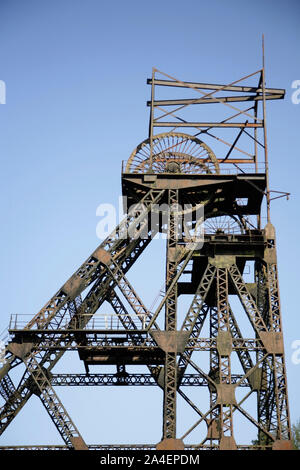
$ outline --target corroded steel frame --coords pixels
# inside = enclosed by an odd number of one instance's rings
[[[155,127],[196,127],[199,134],[211,135],[227,147],[227,154],[218,157],[219,165],[233,165],[239,174],[233,178],[220,173],[213,175],[136,174],[122,173],[123,192],[139,203],[142,209],[128,213],[123,221],[76,271],[40,311],[23,328],[10,324],[10,340],[6,347],[6,362],[0,371],[0,392],[6,403],[0,410],[0,434],[4,431],[34,393],[39,397],[66,445],[46,448],[73,449],[195,449],[283,449],[291,447],[291,436],[278,278],[275,230],[270,221],[270,196],[266,128],[266,100],[284,98],[284,90],[265,88],[264,67],[256,72],[226,85],[183,82],[155,69],[149,82],[152,90],[149,121],[150,158],[153,158],[152,141]],[[159,386],[163,393],[162,416],[162,434],[154,445],[88,445],[72,420],[53,387],[62,386]],[[165,288],[159,305],[154,312],[150,312],[125,275],[162,227],[159,222],[149,225],[152,209],[161,203],[166,203],[169,207],[166,250]],[[179,204],[192,196],[192,207],[203,204],[210,214],[222,215],[226,206],[231,215],[257,215],[256,223],[248,224],[243,233],[231,234],[221,231],[204,235],[204,246],[191,243],[191,235],[179,217]],[[219,122],[185,122],[176,113],[189,105],[222,104],[236,113]],[[92,328],[87,325],[105,301],[110,302],[123,330]],[[54,374],[52,370],[65,351],[77,351],[86,368],[86,374]],[[243,445],[236,441],[235,416],[239,412],[258,430],[257,444]],[[178,437],[177,429],[177,398],[178,394],[194,410],[198,419]],[[198,99],[155,100],[156,86],[192,89],[202,95]],[[238,299],[252,329],[254,337],[244,338],[239,325],[239,315],[231,308],[230,298],[233,294]],[[181,388],[190,386],[204,386],[208,393],[208,406],[195,402]],[[180,327],[178,323],[177,299],[186,293],[194,295]],[[238,132],[232,144],[210,132],[212,128],[221,129],[237,128]],[[115,374],[92,374],[89,368],[96,364],[115,364],[117,369]],[[207,433],[195,444],[186,444],[184,440],[202,424],[206,423]],[[237,146],[242,134],[248,135],[255,146],[250,154]],[[251,205],[239,206],[235,201],[249,192],[249,186],[257,195]],[[257,413],[251,415],[242,405],[254,393],[257,397]],[[195,351],[209,354],[209,367],[206,371],[192,356]],[[254,283],[247,283],[244,278],[246,261],[255,263]],[[126,364],[141,364],[147,366],[149,373],[127,374]],[[18,385],[14,383],[9,372],[22,364],[27,367]],[[266,197],[268,224],[261,229],[261,201]],[[239,82],[256,75],[260,78],[257,87],[243,86]],[[264,151],[264,172],[259,172],[258,146]],[[253,106],[244,111],[231,103],[243,103],[253,101]],[[233,354],[238,358],[243,373],[234,371]],[[248,390],[240,401],[236,396],[238,386]],[[254,165],[250,173],[239,168],[241,164]],[[209,337],[201,337],[201,333],[208,322]],[[215,97],[221,91],[231,92],[235,95]],[[181,277],[190,272],[191,282],[184,282]],[[164,327],[160,329],[158,319],[164,313]],[[248,119],[244,122],[236,122],[231,119],[242,116]],[[259,102],[263,103],[263,116],[259,117]],[[263,142],[257,137],[260,127],[263,131]],[[172,111],[165,111],[164,106],[178,107]],[[157,73],[164,75],[168,80],[157,79]],[[197,223],[195,211],[192,211],[193,224]],[[158,117],[154,116],[157,109],[164,113]],[[234,156],[234,151],[243,154],[243,158]],[[178,237],[178,230],[183,230],[183,238]],[[176,121],[161,121],[167,117]]]

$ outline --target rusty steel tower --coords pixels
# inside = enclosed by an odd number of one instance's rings
[[[290,449],[291,437],[277,266],[275,229],[271,222],[270,200],[289,194],[270,190],[266,125],[266,101],[284,98],[285,90],[265,87],[264,67],[227,85],[181,81],[154,68],[148,83],[151,87],[149,137],[137,146],[122,168],[122,191],[130,208],[123,220],[35,316],[27,321],[20,315],[13,315],[10,320],[3,364],[0,371],[1,383],[0,390],[3,400],[0,429],[2,434],[33,394],[38,396],[66,445],[53,448],[87,449]],[[105,443],[87,444],[59,398],[57,386],[118,385],[121,395],[124,386],[158,386],[162,391],[162,431],[155,443],[119,445]],[[164,285],[155,308],[147,308],[126,277],[128,271],[155,237],[164,233],[167,253],[158,261],[165,264]],[[70,350],[77,352],[85,367],[85,374],[55,373],[55,364]],[[178,433],[177,395],[195,412],[195,419],[185,431]],[[256,432],[257,440],[241,444],[237,416],[241,416]],[[196,387],[207,396],[198,401],[189,397],[189,389]],[[110,365],[115,368],[113,373],[94,373],[95,366]],[[161,93],[181,92],[180,99],[161,98]],[[24,368],[18,384],[12,378],[14,368]],[[114,314],[101,314],[101,306],[109,302]],[[249,411],[245,406],[250,395],[256,406]],[[178,307],[181,299],[190,299],[189,308]],[[128,373],[127,365],[137,366],[138,373]],[[196,436],[194,444],[186,443],[191,433]],[[207,119],[198,120],[202,113]]]

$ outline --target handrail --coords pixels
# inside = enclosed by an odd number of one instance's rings
[[[84,318],[91,315],[85,314],[79,314],[76,323],[73,317],[74,327],[71,328],[75,330],[81,329],[90,330],[100,329],[103,330],[125,330],[127,329],[123,322],[129,318],[132,320],[138,319],[142,323],[141,328],[136,328],[143,330],[145,329],[147,317],[146,314],[120,314],[110,313],[106,314],[95,314],[86,325]],[[11,331],[26,330],[29,328],[25,328],[28,323],[28,318],[31,315],[21,314],[12,314],[9,321],[8,332]],[[69,318],[68,318],[65,325],[61,325],[60,329],[66,329],[70,330],[69,322]],[[40,329],[39,327],[38,321],[30,331],[44,329],[42,324]]]

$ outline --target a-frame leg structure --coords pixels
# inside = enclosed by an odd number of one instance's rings
[[[51,370],[71,344],[76,340],[82,341],[80,334],[103,302],[108,298],[115,298],[114,286],[118,285],[125,295],[138,316],[144,315],[144,321],[149,320],[147,311],[130,285],[126,280],[125,274],[138,258],[155,234],[155,226],[152,234],[146,233],[148,238],[141,238],[141,234],[148,228],[149,214],[153,205],[158,203],[164,192],[152,190],[141,200],[141,206],[128,215],[107,239],[103,242],[45,306],[24,328],[15,335],[15,340],[10,343],[7,348],[7,362],[1,370],[1,390],[6,402],[1,411],[1,434],[22,408],[33,393],[39,396],[44,406],[59,432],[62,438],[68,447],[81,450],[87,447],[78,430],[51,385]],[[9,375],[9,370],[24,361],[26,370],[17,387],[13,385]],[[89,286],[90,289],[82,300],[81,295]],[[126,315],[127,323],[131,317]],[[43,348],[43,342],[48,346]]]
[[[125,446],[106,443],[87,444],[55,389],[60,386],[127,386],[159,386],[162,399],[161,415],[162,419],[161,434],[155,442],[145,447],[158,450],[207,449],[291,449],[291,436],[279,290],[275,229],[270,221],[270,197],[265,122],[265,100],[283,98],[284,90],[265,88],[263,69],[228,85],[207,84],[180,81],[153,68],[151,87],[149,138],[137,146],[122,171],[122,190],[130,207],[124,219],[29,322],[23,323],[21,315],[12,315],[9,327],[10,338],[5,348],[5,361],[0,371],[0,393],[4,403],[0,410],[0,436],[34,394],[39,398],[64,443],[63,448],[75,450],[141,448],[135,444]],[[165,256],[160,253],[158,263],[164,267],[163,287],[158,306],[152,311],[147,307],[126,275],[159,233],[166,234]],[[235,114],[216,122],[189,122],[177,116],[177,112],[189,105],[217,103],[235,110]],[[85,368],[85,374],[55,374],[55,366],[67,351],[76,351]],[[156,86],[188,89],[196,93],[196,98],[180,100],[155,100]],[[197,137],[202,133],[226,145],[226,154],[222,157],[214,153],[208,145]],[[214,135],[212,129],[239,129],[231,143]],[[240,417],[255,436],[251,443],[240,442]],[[178,406],[187,406],[195,420],[187,423],[178,420]],[[267,198],[268,222],[263,229],[261,223],[262,200]],[[254,152],[241,150],[240,143],[246,135],[254,145]],[[259,74],[258,86],[241,86],[239,82],[247,78],[254,78]],[[93,366],[116,366],[116,372],[92,372]],[[181,127],[197,128],[196,136],[173,131]],[[259,148],[264,152],[264,171],[258,171]],[[251,108],[238,110],[235,103],[255,102]],[[154,127],[170,127],[171,131],[154,135]],[[98,313],[107,302],[114,314]],[[127,365],[139,367],[138,373],[126,372]],[[23,372],[17,382],[14,378],[15,367]],[[191,386],[202,392],[192,398],[190,394]],[[250,172],[239,169],[245,163],[252,166]],[[263,120],[258,115],[260,101],[263,105]],[[264,144],[259,141],[259,129],[264,132]],[[224,91],[232,95],[216,97],[216,93]],[[169,113],[163,107],[179,107]],[[157,79],[157,73],[163,74],[165,79]],[[246,274],[250,265],[252,279]],[[155,117],[157,109],[164,114]],[[174,121],[164,121],[166,116]]]

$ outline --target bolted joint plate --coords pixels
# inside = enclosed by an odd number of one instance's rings
[[[272,354],[283,354],[284,352],[283,337],[282,332],[266,331],[261,331],[259,334],[260,338],[267,353]]]
[[[264,253],[264,261],[268,264],[275,264],[277,263],[277,259],[276,248],[265,248]]]
[[[80,277],[76,275],[77,276],[73,276],[63,285],[62,290],[65,294],[71,298],[75,298],[79,294],[80,294],[85,286],[85,279]],[[92,256],[96,259],[101,263],[105,265],[109,265],[111,261],[111,254],[102,248],[100,247],[94,251]]]
[[[212,419],[207,425],[207,439],[219,439],[221,434],[221,427],[220,420],[218,419]]]
[[[166,353],[172,352],[177,353],[183,353],[186,345],[189,338],[189,332],[181,331],[158,331],[150,331],[150,334],[159,347]]]
[[[184,444],[182,440],[180,439],[170,438],[166,438],[161,441],[156,445],[156,449],[159,450],[184,450]]]
[[[209,257],[208,260],[210,264],[218,268],[229,268],[236,263],[236,257],[232,255],[215,255],[213,258]]]
[[[232,351],[232,337],[230,331],[224,331],[220,330],[218,331],[217,340],[217,349],[220,356],[230,356],[230,355]]]
[[[109,265],[111,261],[111,257],[110,253],[102,248],[99,248],[94,251],[93,256],[98,259],[101,263],[105,265]]]
[[[19,358],[23,360],[33,349],[34,347],[34,343],[15,343],[13,342],[8,345],[6,349],[14,355]]]
[[[252,391],[258,391],[266,388],[263,388],[262,383],[262,379],[263,369],[258,367],[252,371],[248,377],[249,382],[251,386]]]
[[[77,276],[76,277],[74,276],[67,281],[62,288],[62,290],[65,294],[71,298],[75,298],[83,289],[84,284],[84,280],[81,278]]]
[[[294,448],[293,444],[291,440],[277,440],[273,442],[272,450],[294,450]]]
[[[216,384],[217,394],[217,399],[216,403],[222,405],[235,405],[237,404],[235,396],[235,390],[236,386],[232,384]]]
[[[89,450],[88,447],[84,441],[81,436],[75,436],[77,437],[72,437],[71,440],[72,445],[74,448],[74,450]]]
[[[233,436],[222,436],[221,440],[220,441],[219,450],[237,450],[236,442],[235,441]]]
[[[267,223],[264,229],[264,235],[265,243],[266,247],[264,251],[264,261],[268,264],[273,264],[277,263],[277,258],[275,245],[276,237],[275,230],[274,226],[270,223]]]

